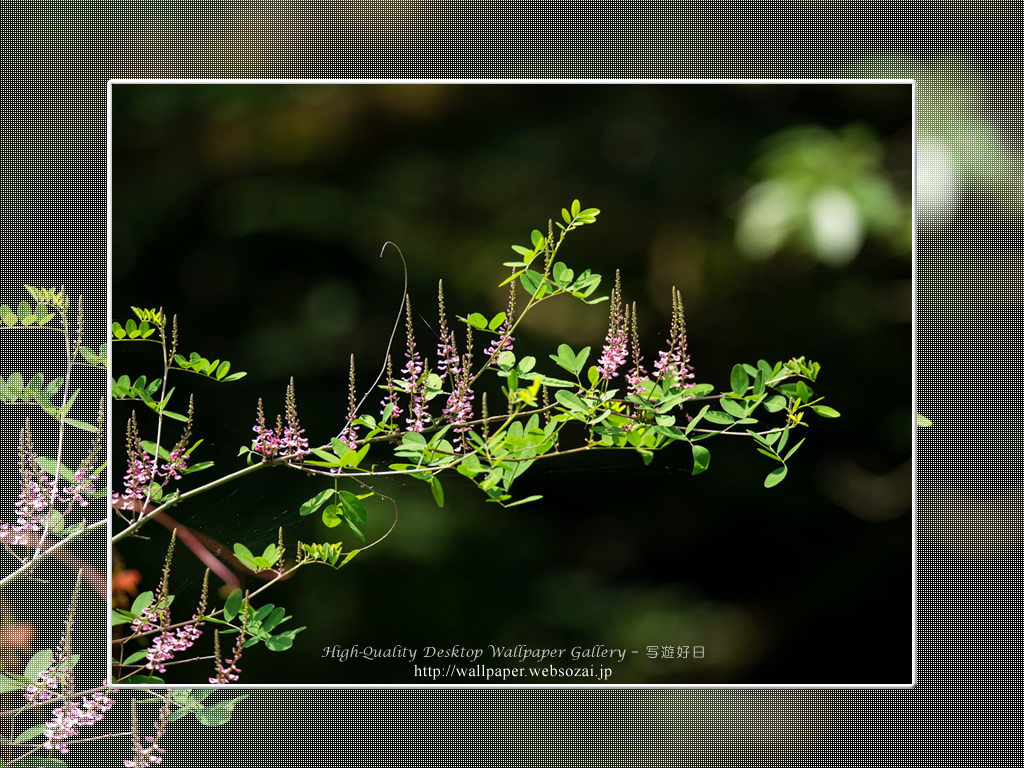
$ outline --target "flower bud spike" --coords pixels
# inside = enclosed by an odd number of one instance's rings
[[[176,541],[177,532],[177,528],[173,528],[171,532],[171,536],[166,556],[160,584],[157,591],[156,600],[166,599],[168,593],[170,568],[171,566],[173,552]]]
[[[84,328],[84,296],[80,294],[78,304],[78,310],[77,329],[76,340],[71,357],[77,356],[82,344]]]
[[[443,281],[439,279],[438,286],[438,301],[439,323],[439,337],[442,341],[448,337],[448,330],[447,326],[443,292]]]
[[[168,353],[168,361],[173,360],[178,348],[178,334],[177,315],[172,316],[172,327],[171,344]],[[163,318],[163,309],[161,306],[158,313],[161,318]],[[165,333],[163,325],[161,322],[161,335]]]

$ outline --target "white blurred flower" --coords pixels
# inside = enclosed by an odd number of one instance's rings
[[[842,266],[850,262],[856,255],[864,241],[864,231],[860,214],[850,195],[841,188],[830,186],[816,190],[809,201],[809,214],[810,234],[816,255],[819,260],[833,266]]]

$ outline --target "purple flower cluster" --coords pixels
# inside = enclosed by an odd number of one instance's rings
[[[387,359],[387,370],[386,387],[387,395],[380,401],[382,418],[388,406],[393,406],[389,418],[395,421],[404,412],[398,403],[398,393],[395,387],[392,371],[392,362],[390,356]]]
[[[99,476],[99,472],[94,472],[91,463],[84,463],[74,474],[73,479],[74,485],[65,487],[64,492],[65,496],[69,503],[77,502],[81,508],[88,505],[88,502],[83,498],[83,494],[90,494],[95,493],[95,482]]]
[[[159,756],[167,752],[157,744],[158,738],[162,736],[166,726],[164,723],[163,730],[158,731],[156,736],[146,736],[145,739],[149,744],[144,749],[141,743],[136,739],[133,746],[136,756],[136,760],[125,760],[124,763],[125,768],[149,768],[149,766],[160,764],[163,758]],[[154,721],[154,727],[160,727],[160,721]]]
[[[25,688],[24,695],[27,702],[31,705],[56,698],[62,694],[62,690],[66,687],[71,688],[71,672],[65,669],[61,670],[61,664],[55,660],[47,669],[40,673],[39,677]]]
[[[216,676],[208,678],[211,684],[227,684],[238,680],[240,671],[239,664],[241,658],[245,637],[244,629],[238,635],[234,648],[232,658],[227,664],[218,658],[216,665]]]
[[[112,497],[114,502],[136,499],[145,499],[152,481],[158,475],[158,463],[155,457],[151,457],[142,452],[141,454],[130,455],[128,468],[123,478],[124,488],[123,493],[113,493]]]
[[[55,749],[62,754],[68,754],[67,741],[78,736],[80,727],[94,725],[102,720],[105,713],[113,707],[115,701],[103,692],[96,692],[89,696],[82,697],[81,702],[68,701],[52,710],[52,717],[46,724],[42,734],[45,739],[43,746],[50,751]]]
[[[11,545],[28,546],[28,532],[39,532],[45,529],[45,515],[55,503],[77,503],[87,507],[88,503],[82,495],[95,492],[95,483],[99,473],[93,470],[92,465],[95,460],[95,452],[86,458],[74,475],[73,484],[65,487],[62,493],[58,488],[58,483],[42,470],[32,444],[30,431],[27,422],[21,433],[19,447],[20,477],[20,492],[14,504],[17,515],[16,524],[0,523],[0,541]]]
[[[96,692],[88,696],[83,696],[79,702],[71,700],[74,690],[74,680],[63,658],[58,658],[32,683],[25,688],[24,696],[30,705],[64,696],[65,702],[52,710],[52,716],[45,725],[42,734],[45,738],[44,747],[51,751],[56,750],[62,754],[68,754],[67,741],[78,736],[80,727],[97,724],[115,703],[105,692]]]
[[[636,323],[636,304],[631,307],[622,307],[619,277],[617,273],[615,287],[612,294],[609,326],[604,347],[597,368],[602,378],[606,381],[613,379],[629,357],[632,356],[632,366],[626,373],[628,394],[642,393],[643,384],[650,379],[641,356]],[[666,349],[660,351],[654,365],[656,380],[665,388],[688,386],[695,378],[688,355],[681,293],[673,287],[671,330]]]
[[[687,352],[684,316],[681,294],[678,290],[673,289],[673,305],[671,331],[667,348],[659,353],[659,357],[654,366],[659,380],[664,387],[684,387],[693,381],[695,377]]]
[[[454,337],[454,333],[450,332],[447,325],[443,294],[443,284],[439,281],[438,295],[439,309],[439,340],[437,345],[438,365],[437,363],[438,373],[443,376],[450,373],[453,378],[458,377],[461,360]]]
[[[484,350],[483,355],[489,359],[493,357],[496,360],[498,353],[511,350],[515,341],[515,337],[509,336],[502,330],[501,335]]]
[[[163,663],[173,658],[176,653],[186,650],[192,646],[201,635],[203,631],[198,627],[205,622],[199,621],[176,628],[173,632],[165,631],[156,636],[147,650],[146,656],[147,660],[146,668],[162,673],[167,672]]]
[[[9,545],[28,546],[28,532],[39,532],[45,528],[43,515],[49,508],[46,487],[50,485],[50,478],[39,469],[34,478],[23,477],[20,485],[21,489],[15,505],[17,512],[17,519],[13,526],[5,522],[0,524],[0,540]]]
[[[309,443],[299,422],[295,398],[294,379],[291,379],[286,391],[286,423],[278,414],[275,429],[270,429],[266,424],[262,403],[262,399],[258,399],[257,418],[253,430],[256,434],[253,443],[252,450],[268,460],[283,456],[301,456],[309,453]]]
[[[442,291],[439,283],[439,325],[441,332],[441,340],[438,345],[439,368],[449,379],[451,390],[442,414],[453,425],[456,435],[455,448],[456,452],[462,452],[465,447],[465,434],[469,429],[468,422],[472,419],[474,392],[471,387],[472,341],[472,327],[467,325],[466,355],[460,354],[455,339],[454,331],[449,331],[446,323]]]
[[[133,411],[127,429],[126,446],[128,461],[128,467],[123,477],[123,492],[112,494],[112,505],[119,509],[132,509],[134,500],[145,500],[150,493],[150,488],[153,482],[160,482],[161,487],[166,486],[171,479],[180,480],[183,472],[187,470],[189,454],[187,448],[191,435],[193,412],[193,402],[190,397],[188,416],[182,435],[169,453],[167,461],[161,466],[157,457],[151,455],[144,449],[138,430],[136,416]],[[76,482],[79,477],[76,472]]]
[[[633,366],[626,374],[628,394],[641,394],[643,381],[648,380],[648,374],[643,362],[637,329],[637,311],[635,301],[632,305],[631,319],[631,348]]]
[[[493,362],[501,352],[511,350],[515,340],[511,333],[515,311],[515,281],[511,281],[510,290],[505,319],[499,330],[497,339],[484,350],[483,354],[489,363]]]
[[[153,639],[146,653],[147,662],[146,668],[162,673],[167,672],[164,663],[173,658],[175,654],[191,647],[202,634],[200,627],[205,623],[202,619],[206,598],[204,593],[203,600],[191,622],[174,630],[164,629]],[[133,620],[131,626],[133,633],[150,632],[166,626],[170,623],[165,584],[162,582],[157,596]]]
[[[432,421],[426,405],[426,386],[423,373],[428,366],[428,361],[421,358],[416,348],[411,317],[411,302],[407,299],[406,305],[407,323],[407,340],[406,363],[401,372],[401,378],[388,383],[410,397],[409,415],[406,419],[410,431],[421,432]],[[392,418],[396,417],[398,413],[392,412]]]
[[[466,433],[470,430],[469,423],[473,417],[474,392],[471,386],[471,347],[469,347],[458,368],[454,369],[452,376],[452,390],[444,408],[443,413],[453,426],[456,434],[455,447],[455,452],[462,452],[466,447]]]
[[[158,718],[154,723],[155,735],[144,737],[148,744],[145,748],[137,736],[133,736],[133,749],[135,756],[135,760],[124,760],[123,765],[127,768],[148,768],[161,763],[166,750],[159,746],[157,742],[166,732],[167,722],[170,711],[170,696],[161,709]]]
[[[610,300],[610,313],[609,326],[604,347],[597,366],[599,374],[605,381],[609,381],[616,375],[619,368],[627,361],[628,353],[629,308],[622,309],[621,292],[620,274],[616,271],[616,282]]]

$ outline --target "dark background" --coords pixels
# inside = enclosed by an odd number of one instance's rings
[[[435,358],[436,280],[443,277],[449,316],[504,309],[503,260],[574,199],[603,210],[596,224],[570,234],[560,255],[570,266],[611,276],[620,268],[625,299],[638,302],[643,347],[650,361],[668,333],[670,286],[684,293],[690,351],[698,379],[725,388],[733,363],[804,355],[823,364],[817,388],[844,418],[815,423],[781,487],[762,488],[770,463],[743,440],[714,439],[710,472],[691,478],[688,451],[668,450],[645,468],[634,453],[595,453],[538,464],[514,488],[520,496],[542,492],[544,501],[505,511],[456,475],[445,480],[446,505],[437,510],[424,484],[389,480],[375,485],[400,505],[396,532],[339,572],[310,567],[266,596],[308,628],[285,655],[254,648],[243,659],[243,682],[297,683],[413,682],[408,665],[320,660],[324,646],[612,645],[641,651],[611,683],[910,683],[912,674],[911,363],[911,264],[908,240],[869,236],[851,263],[835,268],[792,243],[764,262],[746,259],[735,246],[735,224],[767,138],[794,126],[868,126],[882,158],[879,172],[909,206],[912,127],[908,85],[147,85],[114,85],[112,107],[112,295],[114,320],[130,317],[130,306],[162,307],[179,316],[183,351],[229,360],[248,377],[227,385],[178,374],[178,410],[196,392],[198,458],[217,460],[205,479],[241,466],[237,447],[249,442],[257,397],[271,415],[281,411],[288,376],[295,376],[302,422],[314,444],[337,434],[345,415],[348,355],[355,352],[361,392],[379,368],[401,294],[402,270],[393,253],[377,258],[384,240],[398,242],[406,256],[420,350]],[[324,483],[274,469],[175,510],[178,519],[225,541],[262,549]],[[527,321],[516,345],[543,363],[560,342],[601,350],[608,308],[563,302],[548,304]],[[155,589],[166,541],[159,528],[152,543],[127,542],[118,551]],[[172,582],[181,616],[194,602],[198,564],[179,547]],[[118,345],[114,373],[159,375],[154,348]],[[647,645],[704,645],[704,661],[645,660]],[[335,539],[341,534],[297,525],[286,530],[286,540]],[[371,504],[370,534],[388,529],[394,511]],[[177,667],[171,680],[205,682],[208,665]]]

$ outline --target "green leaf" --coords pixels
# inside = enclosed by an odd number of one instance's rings
[[[310,499],[304,502],[300,506],[300,516],[307,516],[311,514],[321,507],[326,501],[334,495],[335,491],[332,489],[325,489]]]
[[[527,269],[520,276],[520,280],[523,287],[532,297],[536,294],[543,284],[543,276],[539,273],[533,270]]]
[[[917,414],[916,421],[918,427],[928,427],[933,426],[933,422],[929,419],[921,414]]]
[[[18,744],[25,743],[41,735],[48,728],[48,723],[41,723],[30,727],[25,730],[13,739],[11,743]],[[18,766],[25,765],[25,761],[19,761]]]
[[[782,466],[769,473],[764,482],[764,488],[770,488],[780,483],[786,476],[788,469],[786,466]]]
[[[413,431],[403,433],[402,440],[403,445],[407,447],[421,449],[426,447],[426,441],[424,437],[421,433]]]
[[[348,444],[345,443],[336,437],[332,437],[330,441],[332,448],[337,456],[338,457],[344,456],[349,450]]]
[[[487,328],[492,331],[496,331],[505,321],[506,317],[506,312],[500,312],[495,315],[487,325]]]
[[[785,446],[788,440],[790,431],[790,427],[786,426],[783,430],[777,446],[776,445],[776,449],[780,454]]]
[[[736,401],[726,397],[721,397],[720,403],[724,411],[740,420],[746,417],[745,408]]]
[[[691,420],[685,429],[685,433],[688,434],[706,414],[711,406],[705,404],[695,417]]]
[[[697,444],[691,444],[694,463],[692,475],[700,474],[708,469],[710,462],[710,451],[706,448]]]
[[[484,469],[475,453],[468,453],[456,468],[459,473],[469,478],[473,478]]]
[[[765,393],[767,377],[763,370],[759,368],[754,379],[753,390],[753,394],[758,396]]]
[[[531,495],[531,496],[506,504],[501,505],[507,508],[513,507],[539,500],[544,497],[541,495]]]
[[[575,356],[574,371],[577,376],[582,372],[591,351],[591,346],[586,346]]]
[[[467,319],[467,322],[473,327],[482,330],[488,328],[488,320],[482,313],[471,313]]]
[[[45,649],[35,653],[26,665],[24,675],[27,679],[36,680],[42,672],[49,668],[53,663],[54,657],[51,649]]]
[[[732,370],[730,379],[732,390],[736,395],[743,395],[746,391],[749,385],[749,376],[742,364],[736,364]]]
[[[802,381],[797,383],[796,388],[797,396],[805,403],[809,403],[813,396],[812,390]]]
[[[818,415],[827,418],[836,418],[840,417],[840,413],[834,409],[828,406],[819,405],[815,405],[810,408]]]
[[[338,494],[340,498],[345,515],[357,525],[361,525],[365,523],[366,519],[366,510],[359,498],[350,492],[342,490]]]
[[[229,595],[225,602],[224,613],[225,617],[228,621],[232,621],[238,614],[241,608],[243,600],[243,591],[239,588],[235,588]]]
[[[350,552],[341,563],[335,566],[339,568],[345,565],[355,557],[361,550],[357,549]]]
[[[25,390],[30,393],[35,394],[39,393],[42,389],[45,381],[45,379],[42,373],[36,373],[32,378],[25,386]]]
[[[201,708],[195,714],[197,721],[201,724],[208,727],[216,727],[226,724],[230,719],[238,702],[243,699],[247,698],[248,694],[236,698],[229,701],[221,702],[211,706]]]
[[[252,570],[259,570],[256,566],[256,559],[252,552],[242,543],[234,543],[233,550],[235,555],[239,561]]]
[[[49,518],[49,524],[51,533],[56,534],[61,534],[64,530],[64,523],[63,516],[55,510],[50,512],[48,516],[43,516]]]
[[[145,451],[151,455],[155,455],[157,451],[157,447],[155,442],[143,440],[141,444]],[[159,452],[160,458],[169,461],[170,453],[166,447],[160,445]]]
[[[50,477],[54,477],[58,469],[56,461],[44,456],[38,456],[37,460],[39,464]],[[61,479],[69,483],[73,482],[74,478],[74,473],[67,467],[62,464],[59,469]]]
[[[706,420],[716,424],[729,425],[735,423],[735,418],[729,414],[719,411],[709,410],[703,415]]]
[[[34,755],[19,759],[15,765],[19,768],[67,768],[67,763],[60,759],[52,756],[44,756]]]
[[[271,565],[277,562],[281,555],[281,549],[275,544],[269,544],[265,549],[261,556],[264,561]]]
[[[321,517],[323,523],[326,527],[331,528],[338,526],[343,521],[343,509],[337,505],[333,504],[324,509]]]
[[[365,543],[366,539],[364,534],[352,519],[347,515],[342,518],[342,520],[345,525],[354,535],[358,537],[360,541]]]
[[[15,674],[0,672],[0,694],[4,694],[16,691],[24,690],[32,681]]]
[[[130,610],[135,616],[139,615],[153,602],[154,594],[152,591],[145,591],[137,596],[133,602]]]
[[[784,458],[787,462],[804,442],[806,438],[803,438],[792,447],[791,447]]]
[[[786,398],[781,395],[774,395],[766,400],[764,403],[765,410],[771,413],[779,412],[786,407]]]
[[[575,275],[574,271],[561,262],[556,262],[552,267],[552,278],[560,287],[565,288],[572,283]]]
[[[436,475],[431,475],[430,480],[430,488],[435,502],[439,508],[443,508],[444,504],[444,495],[442,486]]]
[[[587,412],[590,410],[583,401],[575,394],[563,389],[559,389],[555,394],[556,400],[571,411],[578,412]]]

